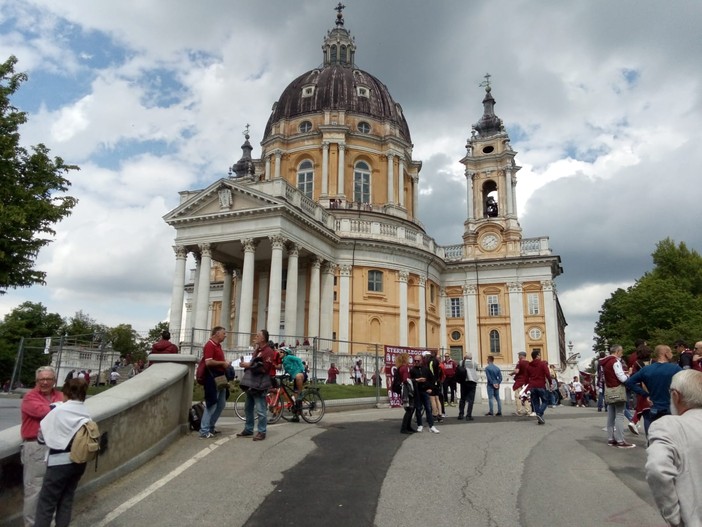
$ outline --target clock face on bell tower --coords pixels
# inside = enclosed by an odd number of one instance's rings
[[[488,233],[480,238],[479,243],[482,249],[488,251],[492,251],[496,249],[500,244],[500,240],[499,236],[493,233]]]

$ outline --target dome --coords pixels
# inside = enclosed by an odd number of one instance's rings
[[[397,126],[400,137],[411,144],[411,139],[409,129],[399,104],[395,103],[386,86],[375,77],[365,71],[344,65],[336,64],[309,71],[298,77],[286,87],[275,106],[266,126],[264,141],[269,136],[273,124],[282,119],[291,119],[310,113],[315,113],[327,110],[343,110],[349,113],[364,115],[382,121],[389,121]],[[304,94],[304,88],[314,87],[311,95]],[[367,88],[365,94],[361,96],[359,88]]]

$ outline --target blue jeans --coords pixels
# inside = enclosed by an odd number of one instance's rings
[[[548,406],[549,396],[549,392],[544,388],[531,388],[531,395],[532,407],[537,416],[541,416],[543,417],[545,410]]]
[[[558,404],[558,400],[557,391],[555,390],[549,392],[550,404],[553,406],[557,406]]]
[[[417,426],[422,426],[422,419],[421,415],[422,411],[421,409],[423,408],[425,413],[427,422],[429,427],[434,426],[433,416],[431,406],[430,397],[428,393],[424,391],[419,391],[419,399],[418,406],[416,414],[417,420]]]
[[[489,384],[485,387],[487,387],[487,393],[489,405],[489,413],[492,414],[493,412],[493,397],[497,402],[498,413],[502,413],[501,403],[499,395],[499,388],[495,388]]]
[[[265,434],[267,429],[267,415],[266,392],[261,392],[250,390],[246,394],[245,409],[245,413],[246,419],[244,431],[247,432],[253,432],[254,424],[254,408],[256,412],[258,419],[257,431],[262,434]]]
[[[208,433],[212,433],[215,428],[216,423],[226,405],[227,390],[219,390],[216,403],[209,406],[205,405],[205,410],[204,410],[201,422],[200,435],[203,436]]]

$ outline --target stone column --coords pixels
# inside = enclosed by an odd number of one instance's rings
[[[511,334],[512,362],[518,362],[518,351],[526,351],[525,329],[524,320],[523,295],[522,283],[516,282],[512,282],[507,284],[509,293],[510,316]]]
[[[328,342],[320,344],[322,348],[327,348],[331,349],[332,345],[331,341],[333,336],[333,309],[334,277],[337,265],[331,262],[326,262],[323,268],[321,289],[320,310],[320,337]]]
[[[179,342],[183,340],[183,312],[185,276],[187,255],[188,251],[182,246],[175,246],[174,248],[176,259],[176,265],[172,289],[172,297],[169,321],[169,327],[174,341]]]
[[[198,291],[195,315],[194,327],[198,330],[209,330],[208,325],[210,285],[211,263],[211,248],[210,244],[199,244],[201,256],[201,261],[198,282]],[[198,337],[205,342],[209,334],[204,335]]]
[[[338,145],[338,164],[337,187],[337,196],[345,196],[344,187],[344,176],[345,154],[345,145],[340,143]]]
[[[418,216],[418,207],[419,203],[418,196],[419,192],[418,190],[419,178],[420,177],[416,176],[412,178],[413,197],[412,210],[412,216],[416,219]]]
[[[393,204],[394,202],[394,154],[390,153],[387,156],[387,204]]]
[[[222,309],[221,309],[219,325],[226,328],[228,330],[232,330],[231,315],[232,296],[233,276],[233,267],[229,264],[223,264],[223,276],[222,303]]]
[[[251,341],[251,326],[253,310],[254,273],[255,259],[255,253],[257,242],[253,239],[245,239],[240,241],[243,245],[244,255],[241,284],[241,299],[239,311],[239,324],[238,328],[239,334],[238,341],[239,347],[247,347]]]
[[[268,329],[267,320],[269,280],[269,274],[268,270],[260,270],[258,273],[258,296],[257,300],[256,327],[256,331],[262,328]]]
[[[440,347],[442,352],[448,349],[447,340],[447,329],[446,306],[447,295],[445,288],[440,288],[439,297],[439,305],[440,327]]]
[[[475,173],[471,171],[467,170],[465,171],[467,194],[467,219],[470,220],[474,219],[473,186],[473,178]]]
[[[285,342],[291,345],[295,344],[293,340],[296,335],[297,323],[298,289],[298,266],[299,246],[291,243],[287,248],[288,253],[286,291],[285,314]]]
[[[408,346],[408,283],[409,273],[406,271],[402,270],[398,271],[399,291],[399,340],[400,346]]]
[[[267,155],[265,159],[265,180],[270,180],[271,178],[271,156]]]
[[[233,273],[236,278],[236,286],[234,287],[233,294],[234,316],[232,324],[232,329],[234,332],[238,332],[240,324],[241,306],[242,277],[242,268],[234,268]],[[238,345],[238,337],[233,343],[234,345]]]
[[[404,187],[405,183],[405,176],[402,171],[399,175],[398,186],[399,202],[399,206],[405,208],[405,191]]]
[[[282,272],[283,250],[286,240],[281,236],[269,236],[272,248],[271,265],[268,298],[268,312],[266,325],[270,335],[275,335],[274,342],[281,342],[280,326],[281,318],[282,288]]]
[[[468,283],[464,285],[465,317],[466,344],[468,348],[472,353],[475,360],[480,360],[480,351],[478,342],[479,338],[479,332],[477,310],[477,298],[478,290],[476,285]]]
[[[542,359],[547,361],[551,364],[553,364],[558,368],[560,364],[559,343],[557,317],[557,308],[555,284],[550,280],[546,280],[541,282],[544,300],[544,306],[546,337],[546,353],[542,353]]]
[[[198,286],[201,261],[201,257],[200,253],[194,253],[195,264],[195,268],[192,275],[193,279],[193,290],[190,297],[189,308],[186,313],[186,324],[185,328],[188,332],[185,336],[185,340],[191,339],[192,335],[192,329],[194,326],[195,315],[197,304]]]
[[[349,327],[350,305],[350,280],[352,269],[352,265],[340,265],[339,290],[339,329],[338,333],[339,345],[338,353],[349,353],[349,345],[347,341],[349,340]]]
[[[396,186],[398,190],[398,202],[402,205],[403,200],[400,196],[402,195],[403,191],[403,184],[404,178],[405,164],[403,156],[399,156],[399,167],[397,177],[397,184]]]
[[[427,322],[426,315],[426,277],[420,275],[419,280],[419,329],[419,347],[427,347],[427,343],[426,326]]]
[[[282,153],[280,150],[276,150],[275,153],[275,179],[279,179],[281,176],[281,167]]]
[[[329,142],[325,141],[322,145],[322,151],[323,155],[322,160],[322,173],[321,192],[321,196],[328,196],[329,170]]]
[[[320,273],[322,258],[316,257],[312,262],[311,266],[310,289],[308,330],[306,335],[310,340],[315,337],[319,337],[320,309]]]
[[[511,168],[506,168],[504,172],[505,174],[505,186],[506,194],[505,198],[506,204],[506,212],[505,216],[512,217],[514,212],[513,205],[513,198],[512,175]]]

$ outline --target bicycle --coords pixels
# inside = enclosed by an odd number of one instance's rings
[[[293,420],[296,414],[294,395],[289,383],[289,375],[276,375],[278,386],[270,389],[266,396],[268,422],[272,424],[278,422],[281,417],[287,421]],[[307,422],[313,424],[321,420],[325,412],[325,405],[322,397],[317,387],[308,386],[298,396],[299,407],[296,412]],[[234,406],[236,414],[241,420],[245,420],[245,403],[246,393],[242,392],[237,398]]]

